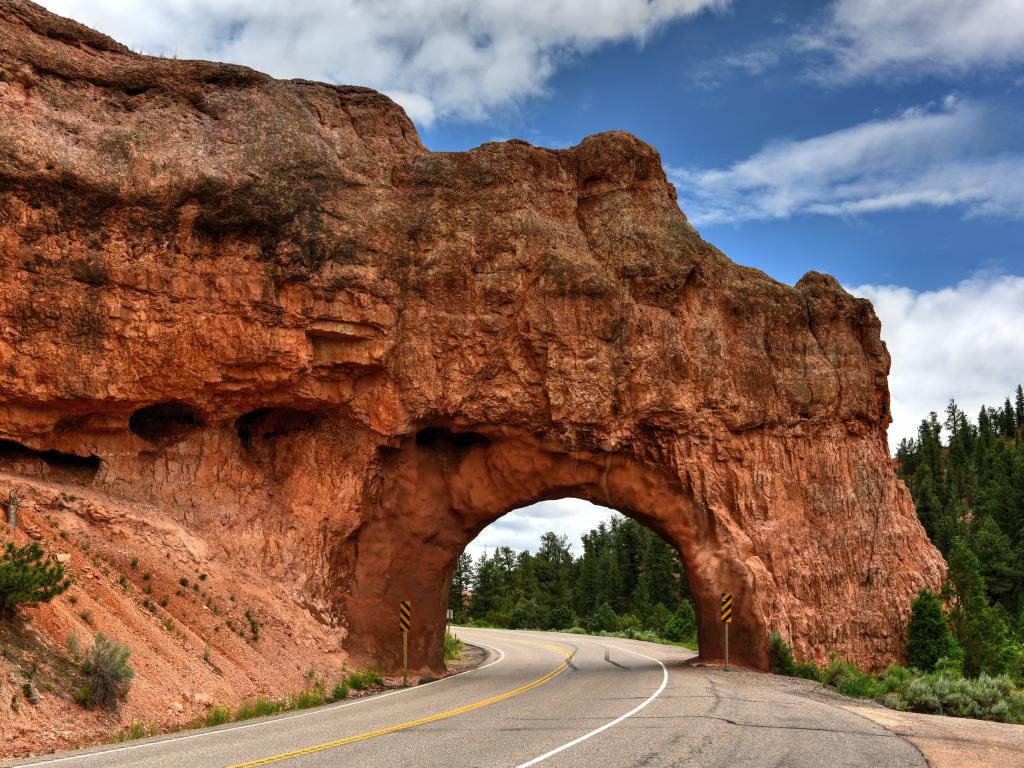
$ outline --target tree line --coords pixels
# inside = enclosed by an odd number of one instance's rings
[[[574,557],[566,537],[550,532],[543,534],[535,554],[501,546],[475,560],[466,552],[459,559],[451,585],[449,603],[456,622],[512,628],[549,629],[583,628],[592,631],[646,631],[674,641],[693,641],[696,631],[694,612],[681,561],[675,549],[650,530],[623,516],[615,515],[582,536],[582,554]]]
[[[921,658],[960,666],[966,676],[1004,673],[1019,679],[1024,673],[1024,390],[1018,385],[1014,398],[1007,397],[1001,407],[982,407],[975,421],[969,418],[953,399],[948,402],[942,422],[934,411],[921,423],[916,438],[902,440],[896,452],[900,475],[910,489],[922,525],[949,565],[948,580],[938,600],[926,601],[934,626],[936,611],[944,612],[952,637],[940,632],[937,651],[929,646]],[[917,634],[912,621],[911,640]],[[914,609],[925,609],[923,602]]]

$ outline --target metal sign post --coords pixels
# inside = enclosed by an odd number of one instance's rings
[[[403,685],[408,685],[408,640],[411,624],[411,600],[405,600],[400,602],[399,609],[400,626],[403,640]]]
[[[721,619],[724,629],[724,640],[725,662],[724,669],[728,672],[729,648],[729,625],[732,620],[732,597],[731,593],[723,593],[721,599]]]

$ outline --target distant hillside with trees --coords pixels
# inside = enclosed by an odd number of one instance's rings
[[[646,631],[674,641],[693,641],[696,630],[693,608],[679,556],[672,547],[651,530],[617,514],[582,536],[583,552],[575,558],[566,537],[549,532],[542,536],[536,554],[501,546],[474,562],[467,552],[461,555],[451,587],[449,607],[454,611],[456,623],[471,622],[499,627],[537,629],[567,629],[579,627],[594,631]]]
[[[1019,385],[1013,398],[1007,397],[1001,407],[983,407],[975,420],[971,420],[952,399],[948,404],[942,422],[934,411],[920,425],[916,439],[904,439],[896,450],[900,475],[912,492],[920,521],[949,564],[949,580],[942,598],[950,610],[948,615],[966,676],[1006,673],[1018,679],[1024,674],[1024,391]]]

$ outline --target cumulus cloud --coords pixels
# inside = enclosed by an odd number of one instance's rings
[[[936,207],[963,206],[969,216],[999,216],[1013,218],[1024,216],[1024,154],[986,150],[992,143],[988,135],[993,117],[989,108],[948,97],[940,103],[909,109],[890,118],[875,120],[804,140],[778,142],[745,159],[721,169],[668,168],[669,174],[678,187],[682,206],[695,225],[787,218],[802,213],[848,216],[920,206]]]
[[[466,549],[476,561],[485,550],[491,555],[498,546],[509,546],[517,551],[528,550],[535,553],[541,536],[550,531],[568,536],[574,556],[582,555],[581,535],[617,513],[613,510],[579,499],[566,498],[557,500],[540,502],[511,512],[488,526]]]
[[[544,92],[545,84],[562,62],[605,44],[630,40],[640,43],[663,26],[706,10],[724,9],[731,0],[628,0],[520,2],[516,0],[391,0],[379,2],[356,0],[154,0],[140,5],[114,0],[42,0],[49,9],[88,24],[141,51],[190,58],[207,58],[244,64],[279,77],[294,77],[370,86],[389,94],[405,107],[413,119],[426,124],[445,116],[479,120],[495,109]]]
[[[956,74],[980,67],[999,68],[1024,62],[1024,11],[1019,0],[902,0],[895,2],[880,0],[837,0],[828,9],[825,22],[795,36],[792,41],[799,49],[824,53],[828,66],[818,70],[818,76],[827,80],[845,80],[894,75],[901,78],[924,73]]]
[[[975,419],[982,405],[997,406],[1024,380],[1024,276],[981,274],[939,291],[916,291],[906,287],[886,285],[861,285],[846,288],[853,294],[871,300],[882,323],[882,334],[892,357],[890,385],[893,422],[889,430],[890,447],[894,448],[902,438],[915,436],[918,424],[933,410],[940,413],[952,397],[969,416]]]

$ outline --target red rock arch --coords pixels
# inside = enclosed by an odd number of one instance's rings
[[[39,456],[55,450],[100,464],[86,479],[96,490],[149,504],[232,569],[260,573],[332,630],[356,658],[392,664],[396,601],[412,596],[422,632],[412,647],[417,668],[439,671],[443,586],[457,554],[476,531],[514,506],[566,492],[616,507],[664,533],[684,554],[699,604],[703,654],[717,658],[712,601],[722,589],[736,594],[736,659],[764,668],[767,631],[779,628],[804,658],[825,659],[831,649],[873,668],[899,657],[912,597],[920,587],[940,584],[945,565],[926,537],[886,449],[889,360],[871,304],[848,295],[833,278],[810,272],[793,287],[731,262],[687,223],[655,150],[629,134],[611,131],[558,151],[509,140],[451,154],[429,152],[400,106],[370,89],[274,79],[243,67],[138,56],[114,41],[21,0],[0,0],[0,70],[18,74],[0,84],[0,438]],[[424,429],[449,429],[451,442],[424,439]]]
[[[510,511],[540,500],[573,496],[613,508],[651,528],[676,546],[683,558],[697,610],[701,652],[704,659],[719,659],[722,653],[717,601],[722,590],[734,593],[737,607],[733,630],[732,660],[761,669],[767,664],[768,624],[757,596],[760,573],[741,566],[728,552],[731,542],[716,528],[711,512],[696,500],[684,479],[617,453],[569,452],[557,444],[498,427],[481,426],[472,431],[451,433],[437,441],[408,440],[386,460],[381,489],[364,508],[363,523],[353,540],[359,556],[355,559],[345,611],[352,640],[349,648],[367,660],[393,667],[401,661],[396,614],[397,600],[411,598],[415,607],[415,630],[410,641],[410,664],[424,671],[437,671],[443,664],[440,653],[449,583],[458,556],[483,528]]]

